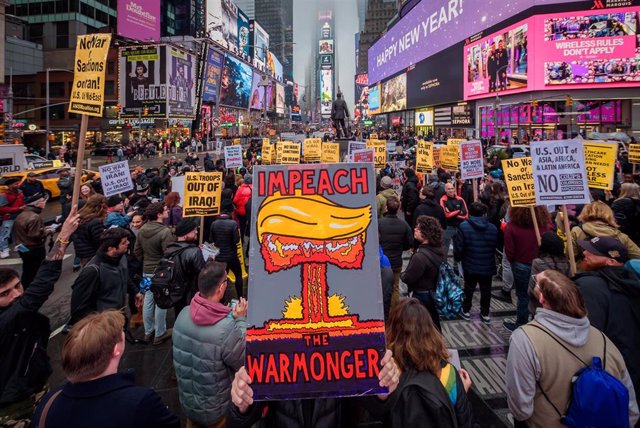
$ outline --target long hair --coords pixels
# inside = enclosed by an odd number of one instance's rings
[[[578,217],[578,220],[583,223],[599,221],[604,222],[612,227],[617,228],[620,226],[616,222],[614,214],[611,208],[603,202],[599,201],[595,201],[585,206]]]
[[[100,219],[104,222],[107,216],[107,200],[105,196],[100,194],[95,194],[89,198],[83,207],[79,210],[78,214],[80,219],[79,224],[84,224],[94,219]]]
[[[530,208],[524,207],[509,207],[509,221],[518,226],[529,229],[533,229],[534,227]],[[550,215],[546,208],[542,206],[537,206],[534,208],[537,221],[539,227],[542,228],[551,223]]]
[[[180,200],[180,194],[177,192],[169,192],[164,200],[165,204],[168,208],[172,208],[176,206],[179,206]]]
[[[586,316],[587,312],[582,294],[573,282],[563,274],[553,269],[548,269],[535,276],[536,282],[540,292],[544,297],[551,310],[570,317],[577,318],[582,318]]]
[[[627,198],[636,199],[640,199],[640,186],[635,183],[622,183],[619,196],[616,200]]]
[[[387,345],[392,352],[395,360],[401,370],[406,371],[410,369],[421,371],[427,371],[437,375],[441,369],[442,361],[447,360],[449,356],[443,337],[435,326],[427,309],[416,298],[403,298],[391,310],[389,321],[386,331]]]

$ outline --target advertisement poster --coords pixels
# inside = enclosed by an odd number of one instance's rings
[[[609,143],[598,141],[585,141],[583,145],[584,149],[585,167],[587,172],[589,187],[606,190],[613,190],[613,185],[615,173],[615,164],[617,159],[618,143]]]
[[[321,163],[340,163],[340,154],[339,143],[325,142],[322,144],[322,148]]]
[[[457,102],[463,98],[463,72],[461,68],[452,65],[460,63],[460,47],[456,46],[447,49],[417,64],[407,72],[407,109],[418,108],[428,105],[436,105]],[[444,66],[451,63],[451,67]]]
[[[230,55],[225,55],[224,65],[222,69],[219,96],[221,105],[243,108],[248,108],[249,104],[250,93],[252,85],[252,69],[249,65]]]
[[[117,2],[117,26],[119,35],[132,39],[146,41],[152,40],[159,41],[161,36],[160,27],[160,2],[156,0],[121,0]]]
[[[467,141],[459,144],[460,152],[460,165],[461,177],[464,179],[473,179],[482,178],[484,175],[484,160],[482,147],[482,143],[479,141]]]
[[[91,35],[78,36],[74,64],[74,79],[70,99],[68,112],[73,113],[101,117],[104,105],[105,76],[107,59],[111,38],[111,34],[93,34]]]
[[[224,147],[225,164],[225,168],[237,168],[243,166],[243,153],[241,145],[233,145]]]
[[[383,113],[405,110],[407,107],[407,93],[406,89],[407,78],[406,73],[402,74],[382,83],[380,97],[381,95],[381,108]]]
[[[375,159],[375,151],[372,149],[361,149],[355,150],[351,153],[352,162],[358,163],[359,162],[374,163]]]
[[[170,117],[190,118],[194,118],[195,96],[195,57],[188,53],[175,48],[168,46],[167,67],[169,74],[169,84],[167,89],[168,107]]]
[[[536,201],[532,168],[532,161],[531,157],[524,157],[520,158],[507,159],[502,161],[505,178],[505,182],[508,192],[512,207],[530,207],[536,205]]]
[[[370,139],[366,141],[366,148],[373,149],[375,154],[375,158],[374,160],[375,164],[375,168],[386,168],[387,153],[386,140],[380,140]]]
[[[284,86],[278,83],[275,85],[276,91],[276,105],[275,107],[276,113],[280,114],[284,114],[285,110],[285,90]]]
[[[528,82],[529,48],[528,42],[530,21],[528,20],[506,28],[465,47],[464,88],[464,95],[465,99],[475,96],[498,92],[502,94],[516,90],[526,90]]]
[[[217,52],[211,47],[209,47],[207,53],[207,64],[204,66],[205,74],[203,81],[204,88],[203,89],[203,102],[213,103],[217,103],[218,90],[223,62],[224,58],[222,54]]]
[[[369,106],[369,112],[372,116],[381,112],[380,95],[380,85],[376,85],[369,88],[369,94],[368,98]]]
[[[251,22],[251,43],[253,51],[253,64],[257,69],[265,70],[266,61],[266,57],[269,47],[269,35],[257,21],[253,20]]]
[[[206,0],[206,27],[210,38],[216,43],[226,49],[229,47],[224,36],[222,16],[222,0]]]
[[[248,16],[239,9],[238,10],[238,19],[237,23],[238,41],[239,55],[244,55],[247,59],[251,57],[250,34],[250,20]]]
[[[279,81],[283,81],[283,65],[279,60],[276,55],[271,52],[267,52],[267,65],[275,79]]]
[[[333,71],[330,69],[322,69],[320,74],[321,102],[321,115],[330,115],[331,111],[331,107],[333,100]]]
[[[355,101],[354,115],[354,119],[358,121],[364,120],[370,118],[369,111],[369,104],[368,100],[369,94],[368,82],[367,73],[355,75],[354,97]]]
[[[280,148],[281,155],[280,159],[277,163],[282,165],[293,164],[300,164],[300,144],[290,141],[282,141],[277,144],[279,150]]]
[[[319,138],[306,138],[303,143],[303,149],[305,162],[309,163],[314,162],[320,162],[322,155],[322,140]]]
[[[222,29],[223,37],[227,44],[227,49],[237,54],[239,50],[238,43],[238,9],[233,0],[221,0],[222,8]]]
[[[262,76],[259,72],[254,72],[252,81],[251,90],[250,108],[254,110],[263,110],[264,106],[264,98],[268,87],[260,86],[259,84]]]
[[[433,126],[434,122],[434,109],[428,109],[419,111],[421,110],[416,111],[415,116],[415,126]]]
[[[184,198],[183,203],[183,217],[218,215],[220,212],[222,187],[222,173],[218,172],[189,172],[185,174]]]
[[[416,172],[423,173],[431,173],[434,165],[433,160],[433,143],[423,140],[419,140],[416,152]]]
[[[327,40],[320,40],[319,43],[319,53],[322,54],[333,54],[334,52],[334,41],[331,39]]]
[[[574,140],[559,140],[555,141],[532,141],[531,146],[532,161],[536,201],[536,205],[589,204],[591,201],[585,164],[583,145],[582,141]]]
[[[458,171],[459,167],[459,162],[460,158],[458,145],[447,145],[440,148],[440,157],[441,167],[449,171]]]
[[[155,45],[157,46],[126,47],[119,50],[119,82],[120,86],[119,97],[122,108],[120,118],[138,117],[145,107],[148,109],[148,117],[166,117],[167,91],[166,79],[167,75],[166,46]]]
[[[105,165],[99,166],[99,170],[104,197],[108,197],[129,191],[134,188],[129,167],[128,161],[117,162]]]
[[[371,164],[316,165],[256,167],[254,174],[251,224],[258,225],[251,230],[249,277],[249,294],[258,304],[249,306],[246,340],[246,366],[255,400],[270,400],[348,396],[385,393],[377,378],[385,348],[384,323],[378,249],[377,220],[370,207],[375,206],[375,174]]]
[[[640,144],[629,144],[628,147],[628,159],[630,163],[636,164],[640,164]]]

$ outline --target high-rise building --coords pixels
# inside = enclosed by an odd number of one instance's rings
[[[366,73],[368,66],[368,50],[372,44],[385,30],[389,22],[393,19],[397,12],[397,7],[396,0],[368,0],[368,5],[366,9],[366,14],[364,30],[360,32],[359,40],[357,68],[356,73]]]
[[[234,2],[238,7],[240,9],[250,18],[248,19],[255,19],[255,8],[256,4],[255,0],[234,0]]]
[[[163,0],[161,3],[161,34],[163,37],[170,36],[185,36],[200,37],[204,36],[204,31],[206,27],[206,0]]]

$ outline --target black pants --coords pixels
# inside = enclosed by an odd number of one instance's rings
[[[21,279],[24,289],[28,287],[34,279],[40,266],[45,258],[46,254],[44,247],[30,247],[28,252],[18,252],[23,262],[23,269]]]
[[[346,138],[348,137],[347,130],[345,124],[345,119],[334,119],[334,125],[336,129],[336,138],[341,138],[341,128],[343,133],[344,131],[344,137]]]
[[[239,225],[241,240],[244,241],[245,239],[245,234],[247,222],[247,216],[245,215],[237,215],[239,221]]]
[[[238,258],[236,257],[231,260],[226,262],[227,264],[227,273],[230,271],[234,273],[235,279],[235,286],[237,298],[243,297],[243,286],[242,269]]]
[[[481,310],[481,314],[484,316],[489,316],[490,310],[492,276],[482,276],[471,274],[465,271],[464,274],[464,294],[463,311],[467,313],[471,309],[473,294],[477,285],[479,284],[481,296],[480,302]]]
[[[440,317],[437,310],[435,299],[435,292],[431,291],[414,291],[412,296],[418,299],[428,311],[435,325],[439,332],[441,331]]]

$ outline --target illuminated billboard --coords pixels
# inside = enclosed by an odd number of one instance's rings
[[[380,85],[376,85],[369,88],[368,100],[369,108],[369,114],[374,115],[372,114],[377,114],[381,112],[380,95]]]
[[[333,69],[322,69],[320,75],[321,101],[321,115],[330,115],[331,111],[331,107],[333,99]]]
[[[333,40],[320,40],[319,43],[319,53],[322,54],[333,54],[334,52],[334,44]]]
[[[406,89],[407,77],[405,72],[381,84],[381,108],[383,113],[390,112],[400,111],[406,109],[407,94]]]
[[[267,59],[267,53],[269,49],[269,35],[257,21],[252,20],[250,26],[250,42],[252,53],[253,65],[260,70],[264,71]]]

